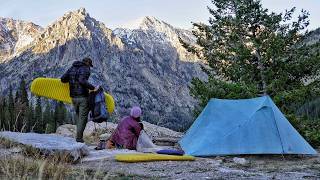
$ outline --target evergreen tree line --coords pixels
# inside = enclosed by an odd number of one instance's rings
[[[12,87],[10,85],[9,92],[7,95],[0,96],[0,129],[3,130],[23,132],[50,133],[54,133],[59,125],[67,123],[72,123],[72,116],[70,112],[68,112],[64,104],[61,102],[50,103],[50,101],[45,99],[37,98],[35,103],[29,100],[27,91],[26,87],[26,83],[23,78],[20,83],[19,87],[14,94]]]

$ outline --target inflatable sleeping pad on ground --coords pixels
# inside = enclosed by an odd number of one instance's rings
[[[149,153],[145,153],[141,154],[120,154],[115,156],[115,158],[117,161],[124,162],[140,162],[157,161],[194,161],[195,159],[195,157],[187,155],[182,156],[170,155],[155,154]]]
[[[71,98],[69,94],[69,83],[62,83],[60,79],[54,78],[37,78],[32,81],[31,86],[31,92],[36,95],[60,101],[71,104],[72,102]],[[109,113],[113,112],[115,108],[115,105],[113,97],[109,94],[105,93],[105,99],[107,108]]]

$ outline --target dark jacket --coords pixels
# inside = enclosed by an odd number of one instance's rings
[[[70,95],[72,98],[79,97],[88,97],[89,95],[89,89],[94,91],[95,87],[88,82],[88,81],[90,74],[90,67],[89,67],[82,62],[81,61],[77,61],[75,62],[74,62],[71,68],[69,68],[67,72],[61,77],[61,81],[64,83],[69,83],[70,89]]]

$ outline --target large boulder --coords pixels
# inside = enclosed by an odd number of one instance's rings
[[[56,135],[57,134],[68,137],[74,137],[74,136],[76,133],[76,126],[71,124],[65,124],[60,126],[59,126],[56,131]]]
[[[95,123],[91,121],[89,122],[88,122],[84,131],[84,137],[87,138],[98,136],[103,139],[108,139],[117,127],[117,124],[109,122],[107,124],[105,123]],[[151,138],[155,140],[160,139],[161,141],[164,139],[171,139],[169,140],[175,139],[172,141],[176,141],[181,138],[183,134],[179,132],[174,131],[170,129],[162,127],[143,121],[144,128],[146,132]],[[76,131],[76,126],[74,125],[69,124],[65,124],[58,127],[56,133],[65,136],[71,137],[75,137]]]
[[[110,122],[108,122],[106,126],[106,123],[95,123],[91,121],[89,121],[86,125],[86,127],[83,134],[85,136],[83,137],[88,137],[102,134],[107,133],[111,134],[114,130],[116,127],[118,125]],[[56,134],[59,134],[63,136],[71,137],[75,137],[76,133],[76,125],[69,124],[65,124],[60,126],[59,126],[56,131]]]
[[[42,154],[52,156],[58,155],[62,157],[71,158],[72,161],[76,161],[83,156],[88,155],[89,151],[88,147],[84,143],[80,143],[76,142],[74,138],[60,136],[55,134],[43,134],[31,133],[27,133],[13,132],[5,131],[0,133],[0,138],[19,144],[24,147],[31,147],[38,151]]]
[[[94,123],[93,121],[89,121],[86,126],[85,130],[84,131],[84,136],[101,135],[99,134],[107,133],[111,134],[116,128],[117,126],[118,125],[110,122],[105,123]]]
[[[144,128],[146,132],[150,137],[154,139],[157,138],[181,138],[183,134],[179,132],[177,132],[167,128],[155,125],[145,121],[143,121]]]

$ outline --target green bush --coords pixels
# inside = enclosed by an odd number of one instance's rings
[[[309,119],[305,117],[298,117],[295,115],[291,114],[287,116],[287,117],[291,123],[302,136],[314,147],[320,147],[320,119]]]

